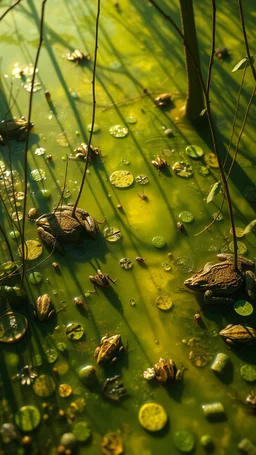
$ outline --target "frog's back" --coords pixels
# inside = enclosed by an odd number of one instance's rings
[[[243,273],[239,270],[235,270],[234,265],[232,261],[226,261],[221,263],[215,264],[211,269],[211,278],[208,283],[208,289],[214,291],[216,295],[220,294],[221,295],[228,295],[234,293],[243,286],[244,282],[244,278]]]

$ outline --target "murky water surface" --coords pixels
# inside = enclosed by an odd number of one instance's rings
[[[223,218],[199,236],[194,236],[210,223],[221,204],[222,195],[207,205],[206,198],[211,186],[219,179],[218,170],[205,164],[205,156],[213,151],[207,130],[198,133],[181,118],[186,89],[186,77],[181,43],[171,28],[147,2],[121,0],[118,8],[114,1],[102,3],[99,31],[96,122],[98,126],[91,143],[102,150],[89,167],[79,205],[99,221],[99,233],[94,240],[85,234],[79,243],[64,245],[65,255],[56,253],[49,257],[49,251],[44,245],[42,256],[27,262],[26,285],[28,301],[13,309],[28,318],[29,328],[23,340],[11,345],[1,344],[0,423],[11,422],[21,406],[34,405],[41,413],[41,423],[30,434],[33,439],[31,453],[54,453],[63,433],[72,432],[77,422],[85,421],[91,426],[92,436],[88,443],[78,442],[76,448],[78,454],[100,454],[100,441],[107,432],[117,432],[123,440],[125,453],[147,455],[178,453],[174,445],[175,433],[184,429],[195,437],[195,455],[206,453],[199,440],[204,435],[211,435],[215,454],[234,454],[241,439],[247,437],[255,442],[255,418],[243,404],[252,387],[240,377],[240,367],[246,363],[255,364],[254,348],[229,349],[217,333],[229,323],[255,324],[255,312],[249,317],[239,317],[230,305],[212,306],[203,310],[201,321],[194,321],[194,315],[203,303],[203,297],[184,288],[183,282],[208,262],[215,262],[217,253],[228,252],[231,239],[227,210],[222,211]],[[94,49],[96,2],[54,0],[46,3],[44,40],[36,77],[38,91],[34,94],[32,119],[35,124],[30,136],[28,159],[28,190],[27,211],[34,206],[40,215],[52,211],[59,201],[64,187],[64,204],[76,201],[85,161],[68,159],[81,142],[87,142],[92,112],[92,60],[80,66],[66,59],[66,53],[78,49],[93,56]],[[40,4],[32,1],[20,3],[1,23],[1,119],[28,115],[29,92],[25,88],[28,76],[17,78],[11,75],[16,63],[26,66],[34,62],[39,36]],[[217,45],[229,47],[231,56],[227,61],[214,61],[211,96],[220,150],[228,145],[241,74],[230,71],[245,54],[235,2],[221,2],[218,12]],[[253,119],[256,111],[253,106],[230,181],[237,227],[244,228],[255,216],[255,171]],[[161,357],[174,360],[178,368],[185,367],[184,380],[165,387],[156,382],[143,379],[143,371],[155,364]],[[1,149],[1,159],[9,172],[13,168],[17,191],[24,191],[24,142],[12,141]],[[160,433],[149,433],[141,427],[138,418],[139,408],[148,401],[163,405],[168,414],[168,423]],[[210,46],[210,6],[195,1],[202,69],[206,75]],[[121,334],[125,350],[113,365],[97,365],[94,352],[105,334]],[[8,184],[1,175],[1,223],[9,239],[15,260],[19,261],[18,248],[20,240],[11,239],[9,232],[16,230],[5,210],[16,215],[11,192],[6,195]],[[13,379],[25,365],[31,365],[38,375],[47,375],[53,377],[52,391],[35,393],[37,389]],[[33,310],[36,300],[42,294],[49,294],[56,310],[65,308],[49,321],[35,320]],[[129,395],[117,403],[103,396],[102,387],[105,380],[118,374]],[[224,377],[215,375],[209,366],[218,352],[227,353],[232,363]],[[224,417],[212,423],[203,414],[202,405],[221,401],[225,410]],[[127,171],[136,179],[128,189],[111,185],[110,177],[114,171]],[[106,288],[99,288],[95,294],[89,276],[96,274],[99,268],[117,282]],[[237,123],[240,127],[253,84],[248,70],[241,98]],[[86,387],[79,376],[79,370],[88,365],[95,366],[97,379],[94,387]],[[180,160],[192,166],[193,174],[188,178],[178,177],[171,167]],[[155,106],[153,99],[162,92],[172,93],[173,104],[163,110]],[[80,323],[85,333],[79,340],[68,339],[65,326]],[[248,258],[256,258],[255,235],[250,234],[240,240],[246,245]],[[256,39],[252,13],[248,4],[246,15],[249,39],[252,46]],[[14,442],[8,444],[2,442],[1,453],[25,453],[25,448]],[[184,151],[189,144],[202,147],[204,158],[191,159]],[[168,311],[160,310],[155,301],[162,294],[169,296],[174,304]],[[26,219],[26,240],[37,240],[35,221]],[[178,4],[166,0],[161,5],[179,22]],[[194,218],[181,231],[177,228],[181,212],[190,212]],[[169,165],[161,173],[151,163],[159,154]],[[1,242],[1,263],[11,260],[3,236]],[[41,273],[42,282],[32,285],[28,278],[32,271]],[[115,237],[103,238],[105,228],[114,228],[120,238],[114,243]],[[126,137],[115,137],[108,132],[114,125],[120,125],[121,136],[128,129]],[[62,393],[58,387],[66,383],[73,389],[69,397]],[[131,260],[133,266],[127,270],[118,264],[123,257]],[[135,181],[141,174],[149,178],[145,186]],[[79,308],[74,302],[74,297],[83,297],[85,304]],[[1,315],[10,307],[2,297]],[[160,237],[160,249],[151,244],[154,237]],[[46,103],[44,91],[50,91],[52,104]],[[173,136],[165,135],[166,128],[172,128]],[[9,6],[1,1],[1,13]],[[24,200],[20,200],[18,210],[22,212]],[[135,257],[144,257],[145,263],[137,262]],[[54,261],[60,266],[56,269],[51,267]],[[14,284],[19,285],[19,275]]]

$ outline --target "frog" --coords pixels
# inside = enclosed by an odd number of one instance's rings
[[[174,361],[171,359],[165,360],[167,359],[161,358],[160,358],[158,362],[155,364],[153,368],[148,368],[148,369],[144,371],[143,375],[145,379],[150,380],[154,378],[159,382],[162,384],[178,381],[182,379],[184,368],[180,370],[178,370],[176,366]]]
[[[0,135],[2,136],[3,140],[6,139],[11,139],[15,138],[18,142],[19,141],[25,140],[27,130],[30,130],[34,125],[33,121],[29,123],[23,116],[21,118],[17,118],[15,117],[11,119],[7,120],[2,120],[0,123]]]
[[[237,269],[234,268],[234,254],[217,254],[217,258],[222,262],[216,264],[208,263],[198,272],[193,275],[184,282],[185,286],[195,291],[199,291],[204,292],[204,303],[234,303],[234,298],[230,297],[243,287],[249,297],[253,302],[256,297],[256,283],[255,276],[253,272],[254,262],[242,256],[238,256],[238,260]]]
[[[36,305],[34,311],[35,316],[38,320],[42,322],[43,321],[48,320],[57,314],[52,303],[51,298],[48,294],[44,294],[44,295],[38,297],[36,301]]]
[[[156,159],[151,161],[154,167],[156,167],[159,172],[163,167],[167,166],[168,168],[169,166],[166,160],[165,160],[158,155],[157,155]]]
[[[107,333],[101,340],[100,344],[96,349],[94,353],[94,357],[95,357],[98,364],[102,364],[110,362],[112,363],[116,361],[118,353],[124,350],[124,347],[121,339],[121,335],[119,334],[114,335],[110,337],[109,337]]]
[[[55,251],[64,254],[62,243],[74,243],[79,241],[82,233],[87,231],[93,239],[96,237],[98,230],[98,224],[94,218],[86,211],[80,208],[76,208],[75,214],[73,217],[73,205],[64,205],[59,207],[54,211],[40,216],[35,221],[38,227],[37,231],[39,236],[46,245],[50,247]]]
[[[97,273],[95,276],[89,276],[90,281],[93,283],[95,289],[95,286],[104,287],[109,287],[110,283],[110,280],[113,284],[114,283],[118,280],[116,279],[114,280],[110,278],[110,276],[106,273],[99,269],[98,268]]]
[[[88,145],[84,143],[81,143],[75,150],[74,148],[75,156],[76,157],[70,157],[70,159],[80,159],[84,160],[88,159],[89,164],[91,163],[92,158],[94,158],[101,155],[101,150],[97,147],[90,146],[90,153],[88,154]]]
[[[228,324],[226,327],[219,332],[219,335],[222,336],[226,343],[231,346],[243,345],[247,344],[251,344],[256,342],[256,329],[253,328],[246,325],[238,324]]]
[[[69,53],[66,54],[67,59],[76,63],[76,64],[81,63],[82,63],[85,61],[90,61],[91,59],[91,55],[89,54],[85,55],[84,53],[77,49],[76,48],[73,52]]]
[[[170,105],[172,101],[172,97],[171,94],[167,93],[162,93],[156,97],[154,101],[157,106],[161,108]]]

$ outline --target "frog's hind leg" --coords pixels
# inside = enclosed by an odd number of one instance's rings
[[[234,299],[230,298],[231,297],[220,296],[216,296],[211,290],[207,290],[204,295],[204,304],[234,304]]]
[[[43,242],[45,244],[49,247],[52,248],[53,251],[56,251],[63,255],[64,255],[64,250],[61,244],[53,235],[46,231],[41,227],[38,227],[37,231],[39,236]]]

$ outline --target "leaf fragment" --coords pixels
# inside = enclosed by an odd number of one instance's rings
[[[222,182],[218,181],[211,187],[211,189],[208,195],[206,200],[208,204],[209,203],[212,202],[216,195],[219,194],[221,187],[221,183]]]
[[[254,59],[253,57],[247,58],[249,57],[244,57],[246,58],[241,59],[235,66],[232,70],[232,72],[235,72],[239,70],[242,70],[246,68],[250,65],[250,59],[251,59],[251,62],[254,63]]]
[[[245,235],[251,232],[252,232],[256,231],[256,219],[254,220],[252,220],[245,228],[243,232],[243,235]]]

